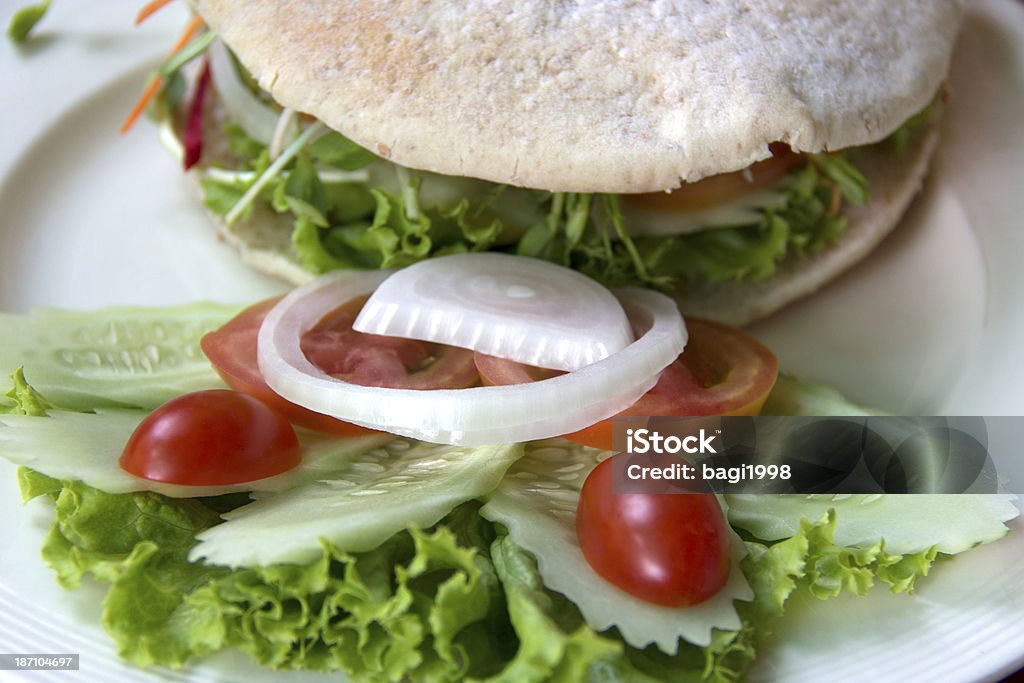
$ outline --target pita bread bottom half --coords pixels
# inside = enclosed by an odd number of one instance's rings
[[[862,206],[846,206],[844,212],[849,224],[837,241],[813,254],[800,256],[782,264],[773,276],[757,282],[735,281],[704,286],[691,286],[677,297],[682,312],[736,326],[744,326],[770,315],[788,304],[813,293],[870,254],[897,225],[923,185],[939,136],[937,115],[928,128],[917,133],[903,150],[896,152],[884,145],[865,148],[856,161],[856,167],[867,177],[870,200]]]

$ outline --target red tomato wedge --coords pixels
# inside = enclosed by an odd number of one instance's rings
[[[472,352],[420,341],[364,334],[352,330],[352,325],[366,298],[359,298],[345,304],[326,317],[302,338],[302,349],[311,362],[327,373],[349,382],[369,386],[422,389],[460,388],[480,383]],[[257,338],[260,326],[277,299],[271,299],[249,307],[220,328],[204,336],[201,342],[202,350],[227,384],[237,390],[258,398],[297,425],[342,436],[365,434],[373,431],[305,408],[286,400],[271,390],[260,373],[257,358]]]
[[[730,570],[729,538],[725,519],[716,497],[708,493],[618,493],[613,490],[613,460],[624,454],[605,460],[590,473],[581,490],[576,515],[576,529],[582,552],[590,565],[603,578],[623,591],[649,602],[670,607],[691,606],[707,600],[725,586]]]
[[[711,176],[693,183],[685,183],[670,192],[660,192],[620,195],[625,204],[650,211],[670,212],[696,211],[719,205],[770,185],[780,179],[793,167],[804,162],[804,158],[791,150],[789,146],[782,143],[773,143],[770,147],[773,157],[753,164],[745,170]]]
[[[125,447],[120,460],[121,469],[145,479],[181,485],[212,486],[250,482],[279,474],[300,464],[300,450],[297,437],[290,423],[281,415],[256,398],[237,391],[217,389],[185,394],[162,405],[146,417],[135,430]]]
[[[687,318],[689,341],[684,351],[674,363],[664,370],[658,383],[634,405],[618,415],[655,416],[754,415],[759,413],[777,378],[778,364],[774,354],[751,336],[735,328],[696,318]],[[486,384],[512,384],[538,380],[553,376],[558,372],[524,366],[513,362],[477,354],[476,364]],[[613,421],[609,418],[587,428],[563,437],[577,443],[607,450],[612,450]]]

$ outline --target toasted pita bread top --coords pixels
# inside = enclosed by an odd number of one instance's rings
[[[447,2],[440,0],[198,0],[198,10],[279,103],[310,114],[381,156],[410,167],[556,191],[646,192],[672,188],[685,181],[742,168],[769,156],[768,143],[781,140],[799,151],[816,152],[872,143],[886,136],[931,100],[946,75],[962,9],[958,0],[540,0]]]

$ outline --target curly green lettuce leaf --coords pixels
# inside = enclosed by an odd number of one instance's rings
[[[745,625],[737,632],[720,632],[718,639],[706,652],[704,676],[707,680],[724,682],[738,680],[756,656],[759,647],[770,635],[784,613],[789,598],[800,591],[819,599],[828,599],[844,593],[863,595],[876,583],[885,584],[893,594],[912,592],[918,579],[927,574],[936,558],[936,550],[932,548],[918,553],[903,556],[886,553],[883,544],[864,549],[849,548],[837,545],[833,539],[836,522],[834,510],[818,521],[814,523],[805,520],[798,532],[790,538],[773,544],[751,541],[747,543],[748,554],[741,565],[756,595],[752,602],[737,604]]]
[[[222,127],[229,150],[236,156],[242,159],[256,159],[265,151],[266,147],[262,144],[253,138],[238,124],[231,121],[226,121]]]
[[[23,504],[38,497],[47,497],[55,501],[64,486],[59,479],[53,478],[26,467],[17,467],[17,482]]]
[[[194,542],[194,534],[219,522],[218,515],[195,499],[172,500],[154,493],[107,494],[79,482],[65,481],[55,499],[56,522],[44,547],[44,556],[53,564],[62,585],[76,588],[85,574],[94,572],[97,560],[113,564],[125,562],[140,543],[151,543],[161,548],[179,553],[182,559]],[[53,482],[36,475],[19,477],[23,499],[54,491]]]
[[[261,663],[279,669],[348,672],[355,680],[390,681],[403,679],[447,681],[493,674],[508,658],[508,637],[498,579],[485,555],[478,553],[493,539],[493,532],[471,505],[456,510],[431,532],[410,528],[369,552],[350,554],[324,542],[322,555],[311,563],[232,570],[186,560],[197,532],[220,523],[213,501],[170,499],[152,493],[106,494],[76,482],[60,482],[26,471],[21,478],[24,497],[47,495],[55,500],[56,520],[44,544],[43,555],[65,587],[76,588],[87,575],[109,585],[101,619],[123,658],[136,665],[181,667],[197,657],[225,648],[239,648]]]
[[[836,186],[841,192],[843,199],[855,205],[863,205],[868,201],[867,180],[863,174],[842,154],[816,154],[810,156],[811,165]]]
[[[477,563],[475,550],[458,546],[454,532],[443,526],[430,533],[414,530],[398,535],[373,552],[351,556],[326,543],[321,559],[303,566],[285,565],[239,570],[207,584],[189,596],[181,617],[203,634],[199,652],[231,647],[242,649],[262,664],[279,669],[345,670],[358,680],[457,680],[467,674],[469,657],[462,638],[467,627],[482,620],[490,610],[493,576]]]
[[[576,269],[606,284],[640,283],[655,287],[668,288],[672,284],[670,280],[652,276],[633,239],[629,233],[616,196],[575,193],[537,193],[532,195],[541,202],[539,206],[545,217],[527,229],[516,246],[516,253],[547,260]]]
[[[591,681],[590,673],[608,667],[611,661],[622,656],[624,645],[616,639],[603,637],[587,627],[573,606],[561,596],[545,589],[533,558],[516,546],[507,535],[494,542],[491,553],[507,599],[509,618],[519,639],[519,647],[516,656],[500,674],[490,679],[493,683],[544,681]]]
[[[331,166],[347,171],[353,171],[363,168],[376,160],[376,155],[358,145],[339,133],[332,131],[309,145],[308,152],[316,159]]]
[[[675,656],[666,655],[653,646],[640,651],[625,644],[614,629],[599,633],[588,627],[576,607],[544,586],[532,555],[515,545],[502,529],[480,517],[476,502],[460,506],[431,530],[408,529],[367,553],[347,553],[325,542],[322,554],[312,562],[232,570],[186,561],[196,533],[218,523],[215,501],[167,499],[155,494],[105,494],[75,482],[61,482],[26,471],[20,477],[25,497],[48,496],[56,500],[56,519],[43,552],[65,586],[76,586],[88,575],[110,585],[102,618],[124,659],[139,665],[183,666],[196,658],[226,648],[238,648],[271,668],[345,672],[356,681],[418,680],[565,681],[739,681],[796,591],[824,600],[842,593],[863,593],[878,582],[897,592],[908,592],[931,567],[936,550],[901,556],[889,553],[882,544],[869,548],[848,548],[834,544],[835,512],[814,523],[805,521],[794,537],[774,543],[747,541],[748,554],[740,566],[756,593],[753,602],[737,603],[743,625],[735,631],[717,630],[709,647],[683,645]]]
[[[77,482],[61,482],[22,469],[18,481],[25,500],[45,494],[55,500],[56,519],[44,543],[42,554],[65,588],[77,588],[86,575],[111,585],[104,600],[102,622],[117,644],[119,655],[140,667],[155,664],[181,665],[194,653],[190,633],[172,618],[188,593],[225,569],[186,562],[188,550],[194,543],[194,533],[218,522],[218,514],[195,500],[171,500],[151,493],[107,494]]]
[[[609,285],[639,284],[668,290],[684,282],[755,281],[771,276],[783,260],[810,254],[835,241],[847,225],[837,208],[839,198],[857,205],[867,200],[867,181],[843,155],[815,155],[807,165],[789,174],[782,187],[783,200],[778,207],[765,208],[754,223],[668,237],[632,237],[616,196],[534,191],[503,192],[503,186],[493,185],[490,192],[473,191],[473,196],[449,196],[435,203],[422,197],[419,175],[379,159],[338,133],[330,133],[306,145],[296,159],[288,163],[257,199],[293,218],[292,247],[306,269],[316,274],[339,268],[398,268],[429,257],[458,252],[497,249],[540,258],[577,269]],[[232,216],[249,185],[205,178],[201,182],[206,203],[215,213]],[[231,150],[258,176],[267,170],[266,150],[229,124],[225,129]],[[320,169],[329,165],[346,171],[365,168],[375,162],[365,181],[326,183],[319,180]],[[252,210],[248,205],[239,217],[247,218]],[[526,205],[510,211],[509,202]],[[387,177],[397,176],[397,188]]]
[[[199,182],[203,197],[203,204],[214,213],[220,216],[227,214],[242,198],[245,192],[245,185],[241,183],[232,183],[206,178],[200,178]],[[248,220],[251,216],[251,210],[241,215],[242,220]]]
[[[317,274],[340,268],[390,268],[406,266],[433,255],[485,250],[494,245],[502,229],[501,221],[473,208],[469,200],[463,199],[448,208],[434,206],[422,207],[418,200],[418,188],[412,183],[396,194],[378,187],[368,190],[373,212],[363,217],[346,216],[348,222],[332,223],[342,209],[351,212],[354,201],[365,206],[366,202],[351,185],[343,196],[333,192],[320,221],[291,207],[296,220],[291,243],[306,269]]]
[[[24,375],[24,369],[19,367],[12,375],[12,388],[5,396],[9,401],[0,401],[0,414],[19,415],[38,417],[47,415],[54,406],[27,382]]]
[[[834,210],[836,187],[847,202],[860,203],[866,200],[866,180],[842,156],[823,157],[788,176],[784,188],[785,201],[780,208],[765,208],[758,223],[670,237],[631,237],[616,196],[537,192],[516,194],[511,201],[534,202],[531,212],[543,217],[525,229],[504,225],[487,206],[464,197],[450,209],[423,205],[414,180],[395,194],[381,188],[369,189],[376,201],[373,214],[337,223],[331,209],[324,214],[325,226],[296,210],[292,245],[308,270],[318,273],[337,268],[397,267],[443,253],[499,248],[569,266],[609,285],[640,284],[668,290],[681,282],[740,280],[758,281],[772,275],[783,260],[815,252],[835,241],[846,227],[845,219]],[[509,234],[518,235],[512,245],[506,245]]]
[[[762,213],[760,221],[754,224],[709,230],[666,238],[640,238],[635,241],[649,272],[683,283],[718,282],[729,280],[758,281],[771,276],[784,260],[814,253],[834,242],[845,231],[846,219],[834,209],[836,186],[844,200],[853,204],[861,204],[867,201],[867,180],[842,156],[813,155],[810,163],[788,174],[782,189],[785,199],[780,208],[766,208]]]
[[[929,124],[938,111],[947,93],[944,85],[936,95],[930,104],[906,121],[887,138],[884,142],[897,152],[904,150],[918,133]]]

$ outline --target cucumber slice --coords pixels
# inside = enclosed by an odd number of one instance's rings
[[[941,553],[954,554],[1000,538],[1009,531],[1004,523],[1020,515],[1013,495],[975,494],[881,495],[818,494],[814,495],[726,495],[730,524],[746,530],[759,539],[770,541],[791,537],[799,530],[801,519],[817,522],[832,508],[836,509],[838,520],[833,539],[837,545],[871,548],[884,539],[886,552],[903,555],[917,553],[937,545]]]
[[[211,496],[244,491],[280,491],[306,484],[334,471],[362,452],[379,447],[394,437],[384,434],[348,439],[342,439],[303,431],[299,433],[302,452],[302,464],[285,473],[253,482],[223,486],[182,486],[151,481],[131,475],[120,468],[118,461],[124,446],[137,426],[148,413],[143,410],[99,409],[96,414],[61,411],[53,411],[48,418],[17,415],[0,415],[0,455],[12,462],[60,480],[76,480],[108,493],[124,493],[146,490],[177,498]]]
[[[885,413],[852,403],[836,390],[828,386],[803,382],[789,376],[780,374],[761,412],[762,415],[816,416],[860,416],[887,415]]]
[[[238,306],[201,303],[175,307],[155,308],[112,308],[89,312],[41,309],[26,315],[0,314],[0,370],[6,377],[19,367],[25,367],[27,380],[53,403],[67,409],[86,410],[102,406],[123,406],[153,408],[176,396],[200,389],[224,386],[199,348],[199,341],[205,333],[220,326],[238,312]]]
[[[408,526],[428,527],[436,523],[458,504],[482,496],[495,488],[510,465],[522,455],[522,444],[469,447],[446,446],[396,439],[383,447],[360,453],[331,471],[323,471],[315,482],[261,499],[224,515],[227,521],[197,535],[199,541],[189,558],[232,567],[271,565],[281,563],[306,564],[321,556],[323,539],[345,552],[369,551]]]
[[[506,526],[513,542],[536,556],[539,571],[547,587],[564,595],[577,605],[588,625],[599,632],[616,626],[625,642],[640,649],[654,642],[666,654],[676,654],[680,639],[704,647],[712,642],[712,629],[739,630],[741,623],[733,601],[753,599],[753,593],[739,568],[739,562],[746,553],[744,544],[734,533],[732,539],[733,566],[727,584],[720,592],[704,603],[689,608],[668,608],[642,601],[612,586],[592,569],[582,554],[575,531],[575,512],[581,488],[588,474],[608,453],[570,443],[563,440],[555,439],[527,444],[526,455],[513,466],[497,490],[490,494],[481,514],[488,519]]]

